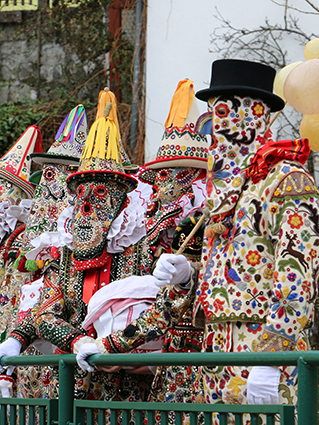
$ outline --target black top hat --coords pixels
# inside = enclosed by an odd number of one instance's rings
[[[271,107],[271,111],[274,112],[283,109],[285,105],[284,101],[278,96],[273,93],[273,84],[276,72],[272,67],[260,63],[233,59],[215,60],[212,65],[212,75],[209,89],[200,90],[196,93],[196,97],[201,100],[206,101],[217,95],[229,94],[241,96],[253,96],[266,102]]]

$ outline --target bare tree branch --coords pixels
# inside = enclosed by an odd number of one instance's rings
[[[286,1],[283,3],[281,3],[275,0],[271,0],[271,2],[281,7],[284,7],[288,9],[296,11],[303,14],[308,14],[317,15],[319,12],[319,7],[309,0],[305,0],[305,2],[311,6],[314,10],[315,11],[307,11],[299,9],[289,5],[288,7],[288,2]]]
[[[319,12],[319,7],[315,5],[309,0],[305,0],[306,2],[307,3],[314,9],[318,12]]]

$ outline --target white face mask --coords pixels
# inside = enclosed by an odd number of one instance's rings
[[[270,109],[263,101],[253,99],[249,97],[243,97],[226,95],[210,99],[208,102],[209,109],[212,113],[212,129],[213,145],[209,153],[208,162],[207,185],[208,202],[207,203],[210,215],[221,215],[231,210],[236,204],[245,182],[245,174],[241,172],[250,165],[250,161],[254,156],[259,147],[263,145],[266,141],[265,135],[269,127]]]

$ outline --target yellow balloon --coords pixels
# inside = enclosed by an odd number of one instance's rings
[[[304,115],[300,125],[299,133],[302,138],[308,138],[309,140],[310,145],[313,151],[315,151],[319,152],[319,115]]]
[[[308,60],[319,58],[319,38],[315,38],[307,43],[304,49],[304,55],[307,61]]]
[[[319,59],[312,59],[304,62],[293,69],[289,74],[284,84],[284,96],[288,103],[295,109],[302,114],[311,115],[319,114]]]
[[[280,97],[285,101],[286,101],[285,97],[284,96],[284,84],[290,72],[298,65],[303,63],[303,61],[298,61],[300,62],[295,62],[288,65],[281,69],[277,74],[274,81],[274,87],[276,94]]]

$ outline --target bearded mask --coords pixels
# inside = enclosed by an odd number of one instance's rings
[[[125,203],[127,198],[127,186],[111,175],[105,180],[101,179],[99,181],[91,175],[86,178],[85,182],[81,182],[77,187],[77,195],[74,212],[73,221],[73,241],[75,266],[76,270],[83,270],[94,267],[99,267],[105,264],[107,256],[106,250],[108,233],[113,220],[117,217]]]
[[[269,126],[270,112],[270,108],[264,101],[245,97],[227,95],[209,99],[208,104],[211,114],[211,124],[213,141],[208,160],[208,167],[207,182],[208,206],[211,214],[222,214],[232,209],[236,203],[245,181],[245,177],[243,171],[250,165],[250,161],[254,156],[259,147],[263,145],[267,140],[267,131]]]

